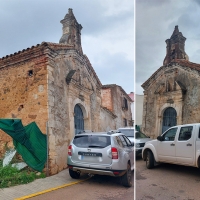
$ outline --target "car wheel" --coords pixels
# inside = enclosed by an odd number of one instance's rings
[[[131,166],[128,162],[127,166],[127,170],[125,174],[121,177],[122,183],[123,186],[127,187],[131,187],[132,186],[131,175],[132,174],[131,171]]]
[[[197,163],[199,169],[200,167],[200,157],[199,156]]]
[[[154,157],[152,152],[150,151],[147,152],[146,162],[146,166],[148,169],[152,169],[154,166]]]
[[[72,170],[73,169],[69,169],[69,173],[71,177],[71,178],[75,179],[79,179],[80,177],[80,173],[77,172]]]

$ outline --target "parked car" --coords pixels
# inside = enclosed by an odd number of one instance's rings
[[[146,166],[149,170],[150,169],[154,167],[155,163],[160,163],[160,162],[176,164],[196,167],[200,168],[200,136],[199,132],[200,128],[200,123],[195,123],[197,124],[189,124],[174,126],[170,128],[166,131],[160,136],[157,137],[157,139],[147,142],[146,143],[143,149],[142,154],[143,160],[146,161]]]
[[[118,132],[120,132],[126,135],[130,140],[133,145],[135,144],[135,155],[137,156],[141,156],[142,150],[142,149],[144,146],[146,142],[151,140],[150,137],[146,136],[145,134],[140,131],[134,131],[134,127],[123,127],[125,128],[120,128],[119,127]]]
[[[121,177],[122,184],[127,187],[131,187],[132,185],[131,178],[132,170],[134,170],[134,147],[129,140],[125,135],[121,133],[110,132],[96,133],[93,132],[89,133],[83,133],[76,135],[69,145],[68,150],[68,155],[67,162],[69,169],[69,173],[72,178],[77,179],[79,178],[81,173],[104,175],[107,175],[117,177]]]
[[[122,128],[120,128],[119,127],[118,132],[124,133],[122,134],[126,135],[126,138],[127,136],[133,145],[134,145],[134,127],[126,127]]]
[[[145,145],[145,143],[152,140],[152,139],[140,131],[136,131],[135,134],[135,150],[136,156],[141,156],[142,154],[142,150]]]

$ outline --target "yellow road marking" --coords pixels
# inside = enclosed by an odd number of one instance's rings
[[[89,176],[89,178],[82,180],[66,184],[53,188],[52,188],[45,190],[44,190],[40,192],[35,193],[25,196],[14,199],[15,200],[22,200],[30,198],[36,196],[49,192],[62,188],[76,184],[87,180],[91,178]]]

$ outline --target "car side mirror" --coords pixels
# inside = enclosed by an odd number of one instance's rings
[[[163,137],[162,136],[158,136],[157,138],[158,139],[156,140],[163,141]]]

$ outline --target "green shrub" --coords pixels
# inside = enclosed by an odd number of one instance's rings
[[[3,159],[0,158],[0,167],[4,166],[3,165]]]
[[[16,168],[11,166],[12,165],[8,165],[4,167],[2,165],[2,160],[0,160],[0,188],[4,188],[21,184],[26,184],[31,182],[35,180],[35,179],[42,178],[46,177],[44,173],[37,175],[37,172],[28,167],[27,167],[20,171]]]

